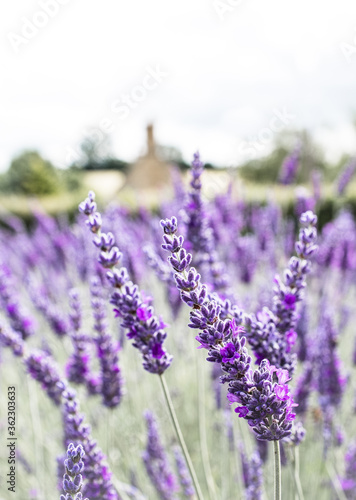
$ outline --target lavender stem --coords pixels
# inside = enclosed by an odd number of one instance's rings
[[[210,465],[208,448],[207,443],[206,429],[205,408],[205,382],[204,375],[200,361],[196,355],[196,362],[198,381],[198,400],[199,422],[199,427],[200,443],[202,462],[207,484],[209,491],[209,497],[213,499],[217,497],[216,492],[215,484],[212,473]]]
[[[36,474],[39,478],[40,471],[44,471],[44,459],[43,448],[38,444],[43,442],[42,428],[40,424],[41,421],[39,411],[38,398],[37,387],[32,385],[29,377],[26,377],[30,408],[30,415],[32,423],[32,427],[33,435],[35,438],[34,442],[35,450],[35,454]],[[44,499],[44,494],[46,497],[46,493],[44,483],[41,484],[41,490],[39,487],[40,485],[38,481],[37,486],[39,491],[41,491],[41,500]]]
[[[299,446],[295,446],[294,455],[294,462],[295,460],[294,467],[294,476],[299,500],[304,500],[304,497],[301,483],[300,478],[300,463],[299,450]]]
[[[280,447],[279,440],[275,440],[273,441],[274,447],[274,500],[280,500],[282,499],[281,494],[281,474]]]
[[[336,471],[335,471],[330,463],[326,462],[326,469],[334,488],[338,500],[347,500],[347,498],[344,492],[337,475]]]
[[[187,464],[194,486],[198,499],[199,500],[204,500],[192,462],[181,431],[180,427],[174,408],[169,391],[166,381],[163,374],[160,374],[159,377],[167,406],[168,408],[172,423],[174,427],[176,434],[178,440]]]

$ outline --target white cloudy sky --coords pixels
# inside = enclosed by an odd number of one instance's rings
[[[351,123],[356,107],[356,0],[198,0],[57,0],[18,0],[0,3],[1,26],[0,170],[4,170],[14,154],[25,148],[35,148],[60,165],[66,165],[69,148],[75,150],[89,127],[98,127],[103,120],[112,120],[112,146],[118,157],[131,161],[142,151],[145,137],[144,127],[148,121],[154,120],[157,140],[161,143],[178,147],[188,160],[197,148],[205,160],[219,164],[234,163],[240,153],[241,142],[256,140],[263,129],[269,128],[275,113],[285,111],[291,117],[287,126],[311,128],[331,157],[343,151],[355,152],[356,135]],[[111,111],[114,104],[128,94],[142,96],[136,85],[141,85],[150,70],[158,66],[166,77],[125,115]],[[59,6],[54,16],[46,20],[43,13],[46,8],[54,8],[54,2]],[[32,33],[29,21],[46,24],[26,39]],[[219,16],[217,10],[225,5],[228,9]],[[263,153],[269,148],[259,141]],[[270,132],[270,141],[276,132]]]

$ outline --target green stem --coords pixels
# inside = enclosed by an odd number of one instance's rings
[[[29,397],[30,409],[30,413],[32,422],[32,426],[34,439],[35,454],[36,472],[36,478],[40,478],[43,473],[45,460],[44,457],[43,447],[38,444],[43,443],[43,435],[40,416],[39,412],[38,395],[37,388],[35,384],[31,384],[31,380],[28,375],[26,378]],[[42,481],[41,488],[42,486],[42,491],[45,490],[42,494],[45,496],[46,487]]]
[[[281,472],[280,451],[280,445],[278,440],[274,440],[273,442],[274,446],[274,500],[281,500]]]
[[[202,462],[206,480],[208,486],[209,492],[209,497],[214,499],[217,498],[215,484],[212,473],[210,465],[208,449],[207,442],[206,430],[205,411],[205,400],[204,375],[202,372],[202,364],[199,362],[201,361],[196,355],[196,362],[198,381],[198,399],[199,421],[199,428],[201,455]]]
[[[304,497],[301,483],[300,478],[300,467],[299,452],[299,448],[297,445],[294,450],[294,458],[295,462],[294,465],[295,467],[294,472],[294,476],[298,494],[299,500],[304,500]]]
[[[327,461],[326,463],[326,468],[329,476],[336,492],[338,500],[347,500],[347,498],[338,479],[338,477],[335,471],[332,467]]]
[[[197,478],[190,456],[184,440],[174,408],[172,402],[167,384],[163,374],[159,376],[161,383],[162,388],[165,398],[172,422],[180,445],[188,467],[195,488],[198,500],[204,500]]]

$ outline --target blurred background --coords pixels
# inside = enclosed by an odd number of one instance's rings
[[[198,150],[207,166],[205,184],[206,196],[214,196],[231,185],[236,194],[259,202],[272,195],[286,206],[299,196],[307,196],[317,181],[323,186],[321,198],[330,207],[335,200],[337,181],[346,167],[351,173],[356,141],[355,87],[356,81],[356,4],[351,0],[328,1],[238,0],[124,1],[104,0],[99,3],[80,0],[20,0],[0,6],[2,78],[0,132],[0,210],[26,216],[36,205],[53,214],[63,211],[74,212],[78,202],[89,188],[94,188],[103,201],[117,199],[131,207],[141,204],[155,207],[158,189],[162,197],[170,196],[175,175],[185,178],[194,152]],[[291,155],[298,156],[298,174],[289,182],[283,182],[282,164]],[[352,207],[356,205],[356,185],[351,181],[345,194]]]

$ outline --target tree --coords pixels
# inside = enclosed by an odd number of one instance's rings
[[[33,195],[38,195],[51,194],[57,192],[59,188],[59,177],[57,171],[51,163],[43,158],[37,151],[26,151],[21,154],[12,160],[10,167],[6,175],[7,179],[7,189],[12,192]]]

